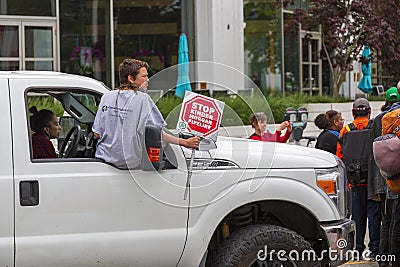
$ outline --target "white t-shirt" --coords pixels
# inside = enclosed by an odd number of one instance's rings
[[[102,96],[92,129],[96,133],[100,135],[97,145],[95,156],[120,168],[135,168],[139,166],[141,162],[145,128],[146,125],[154,125],[161,128],[166,124],[161,114],[153,101],[148,94],[139,91],[127,90],[115,90],[106,93]]]

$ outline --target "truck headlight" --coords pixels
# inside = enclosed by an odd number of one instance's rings
[[[320,188],[325,191],[335,204],[337,207],[341,218],[344,218],[346,214],[345,183],[345,177],[344,166],[341,160],[338,158],[338,166],[333,168],[325,169],[319,169],[315,170],[316,174],[317,183]]]

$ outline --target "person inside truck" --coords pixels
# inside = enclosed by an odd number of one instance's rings
[[[51,111],[47,109],[43,109],[38,112],[37,108],[34,106],[29,109],[29,111],[34,114],[30,118],[30,127],[33,132],[31,139],[32,141],[33,159],[52,158],[56,158],[57,156],[54,146],[50,139],[56,138],[60,135],[61,128],[59,124],[57,116]]]
[[[136,168],[140,166],[142,157],[142,142],[144,135],[144,130],[146,125],[153,125],[161,128],[166,124],[160,112],[149,95],[145,93],[147,89],[149,79],[147,71],[149,67],[148,63],[135,59],[124,59],[119,67],[120,87],[103,95],[92,127],[93,134],[98,140],[95,157],[122,169],[132,168]],[[200,137],[193,137],[186,139],[178,138],[163,132],[162,139],[167,142],[184,146],[190,148],[198,148],[200,141]],[[124,140],[129,140],[129,147],[124,146]],[[124,124],[131,126],[125,131]]]
[[[292,131],[292,124],[288,121],[284,121],[279,125],[274,133],[269,132],[266,128],[267,124],[267,116],[262,112],[258,112],[250,115],[250,120],[251,124],[255,131],[249,138],[250,139],[262,141],[286,143],[289,138]],[[284,135],[281,134],[281,132],[286,129],[286,131]]]

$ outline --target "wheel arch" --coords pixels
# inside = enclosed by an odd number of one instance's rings
[[[250,185],[251,181],[244,181],[236,184],[234,189],[228,189],[232,191],[220,199],[206,206],[198,216],[198,220],[194,219],[194,223],[189,230],[189,245],[186,249],[185,255],[195,255],[202,251],[202,256],[206,253],[212,251],[221,242],[222,234],[222,226],[239,212],[246,212],[246,209],[252,209],[253,214],[258,222],[266,223],[283,226],[296,232],[303,236],[314,245],[321,246],[321,250],[326,248],[326,238],[323,231],[320,226],[319,221],[338,220],[340,217],[335,206],[328,196],[324,196],[324,192],[316,189],[310,185],[298,181],[280,177],[268,177],[260,188],[254,192],[249,192]],[[199,240],[203,242],[199,246]]]
[[[210,262],[215,256],[218,249],[222,244],[225,239],[229,238],[232,234],[240,231],[248,226],[260,224],[280,226],[286,228],[295,232],[301,236],[311,244],[318,256],[322,250],[327,250],[329,247],[325,234],[318,221],[308,210],[293,202],[278,200],[264,200],[245,204],[231,211],[228,215],[224,217],[215,229],[206,250],[207,255],[205,261],[207,266],[211,266]],[[234,225],[237,221],[238,216],[240,218],[239,223],[244,223],[239,225]],[[224,236],[228,227],[229,236]]]

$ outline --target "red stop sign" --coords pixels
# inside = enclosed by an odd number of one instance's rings
[[[221,120],[222,115],[219,108],[213,99],[198,95],[183,104],[183,111],[181,115],[181,120],[187,123],[187,128],[190,132],[195,131],[203,134],[203,137],[207,137],[218,130]]]

